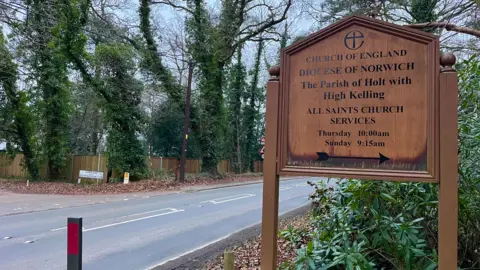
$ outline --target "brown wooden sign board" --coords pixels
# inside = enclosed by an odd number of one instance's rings
[[[458,162],[457,129],[458,78],[454,69],[455,57],[452,53],[439,56],[439,38],[427,33],[365,17],[352,16],[344,19],[284,49],[281,56],[281,67],[273,67],[269,70],[271,77],[267,85],[266,125],[262,218],[262,269],[276,270],[276,259],[279,191],[279,174],[404,181],[439,182],[439,212],[438,234],[439,270],[457,269]]]
[[[423,32],[362,17],[349,17],[320,31],[282,51],[281,60],[281,78],[278,151],[280,165],[277,170],[281,174],[316,174],[354,178],[401,180],[438,182],[438,110],[439,106],[438,93],[439,42],[436,36]]]

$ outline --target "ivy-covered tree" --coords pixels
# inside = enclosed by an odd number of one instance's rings
[[[24,155],[24,167],[28,170],[29,176],[32,180],[38,180],[40,176],[38,167],[34,136],[35,132],[34,126],[32,122],[32,113],[28,104],[29,99],[27,93],[17,90],[17,65],[14,63],[12,55],[6,45],[6,40],[0,27],[0,56],[0,83],[0,93],[5,94],[1,98],[4,105],[4,112],[1,123],[0,132],[4,133],[8,143],[10,144],[9,150],[15,150],[14,147],[17,145]]]
[[[120,173],[129,172],[133,175],[141,175],[146,172],[146,152],[142,144],[139,139],[145,119],[139,106],[143,89],[143,84],[134,77],[135,68],[134,58],[134,54],[131,47],[122,44],[114,43],[110,44],[109,43],[97,45],[95,53],[95,59],[99,64],[101,77],[104,82],[104,91],[111,102],[104,103],[108,134],[107,144],[109,157],[108,162],[109,169]]]
[[[139,14],[140,22],[140,29],[145,43],[144,47],[140,49],[142,56],[142,66],[147,75],[152,77],[162,84],[163,89],[173,103],[184,104],[183,98],[184,96],[184,89],[177,83],[170,70],[166,68],[157,48],[157,44],[154,38],[150,21],[150,15],[151,11],[150,4],[151,1],[147,0],[140,0]]]
[[[202,171],[210,173],[214,175],[218,175],[217,166],[221,156],[222,146],[224,142],[225,116],[224,101],[222,87],[224,62],[219,63],[220,54],[217,50],[214,38],[215,31],[205,8],[205,4],[203,0],[194,0],[191,4],[194,13],[187,22],[187,32],[189,35],[189,49],[198,70],[198,87],[200,92],[199,99],[199,106],[200,112],[199,123],[199,141],[202,153]]]
[[[140,140],[144,118],[139,107],[141,100],[143,85],[135,76],[136,67],[134,59],[135,55],[131,46],[116,42],[97,44],[94,55],[88,54],[85,49],[87,39],[84,33],[84,29],[88,21],[88,9],[90,5],[90,0],[63,0],[61,7],[61,33],[63,53],[74,65],[80,72],[85,83],[89,84],[104,101],[105,119],[108,130],[108,165],[111,170],[120,173],[127,171],[131,173],[133,177],[139,176],[146,172],[146,152]],[[97,66],[100,70],[100,77],[91,72],[91,66]],[[94,63],[90,63],[87,59],[94,59]]]
[[[69,128],[71,104],[70,103],[70,85],[67,67],[68,61],[62,53],[58,37],[59,28],[58,27],[59,8],[60,2],[52,0],[34,0],[27,2],[29,19],[25,23],[24,28],[29,39],[25,39],[23,49],[27,50],[26,54],[31,54],[27,61],[31,69],[35,84],[33,91],[39,92],[41,97],[38,104],[38,108],[42,115],[41,119],[42,141],[42,150],[46,158],[48,169],[47,178],[59,178],[61,171],[66,167],[67,156],[70,152],[69,147]]]

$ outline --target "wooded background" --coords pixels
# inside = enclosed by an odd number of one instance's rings
[[[109,171],[122,175],[126,171],[139,178],[149,178],[147,156],[161,156],[178,158],[181,154],[186,104],[187,79],[191,64],[193,75],[187,158],[201,160],[201,171],[218,176],[220,160],[230,160],[234,171],[240,173],[255,170],[255,161],[260,160],[260,140],[264,133],[265,89],[269,67],[280,64],[279,53],[281,49],[347,15],[357,14],[424,30],[440,36],[442,49],[457,53],[457,57],[466,59],[479,52],[479,1],[466,0],[185,0],[0,0],[0,145],[6,145],[7,153],[24,153],[24,166],[33,180],[39,179],[45,163],[47,167],[44,179],[57,179],[68,166],[71,155],[107,155]]]

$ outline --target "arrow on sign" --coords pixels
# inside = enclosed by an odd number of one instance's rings
[[[318,157],[317,161],[325,161],[331,159],[338,158],[351,159],[355,159],[374,160],[379,160],[379,165],[389,160],[389,158],[379,153],[379,157],[358,157],[340,156],[329,156],[327,153],[323,152],[317,152]]]

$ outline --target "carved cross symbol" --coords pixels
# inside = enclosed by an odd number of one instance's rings
[[[348,49],[353,50],[359,49],[364,43],[364,37],[363,33],[357,30],[353,30],[346,34],[345,38],[344,39],[344,44]]]

